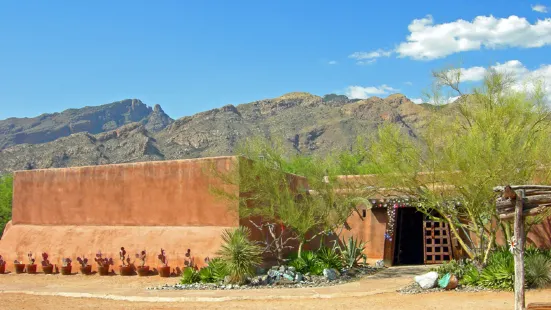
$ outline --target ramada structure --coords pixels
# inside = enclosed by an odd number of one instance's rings
[[[14,172],[14,190],[12,220],[6,227],[0,242],[0,253],[7,261],[24,260],[28,251],[38,254],[48,252],[54,263],[60,265],[62,258],[82,256],[92,259],[97,251],[117,259],[119,247],[125,247],[130,254],[145,249],[148,253],[147,265],[158,266],[157,255],[161,248],[166,250],[171,267],[182,267],[187,259],[186,253],[189,248],[196,264],[201,265],[204,259],[215,255],[221,244],[221,234],[225,229],[249,224],[246,220],[240,219],[237,210],[239,203],[221,199],[212,192],[212,186],[226,186],[208,170],[214,167],[221,171],[227,171],[239,163],[238,157],[215,157],[198,159],[150,162],[69,168],[20,171]],[[365,253],[370,260],[384,259],[387,265],[437,263],[461,254],[445,225],[428,221],[412,207],[407,199],[378,197],[371,200],[373,206],[358,206],[358,212],[351,213],[342,236],[353,236],[367,243]],[[551,232],[549,220],[535,229],[532,238],[537,245],[548,245]],[[227,188],[227,190],[239,193],[239,188]]]

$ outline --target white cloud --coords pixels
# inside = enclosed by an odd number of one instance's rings
[[[337,61],[333,60],[332,60],[327,63],[330,65],[336,65],[337,63]]]
[[[443,103],[443,102],[447,103],[451,103],[458,99],[461,96],[456,96],[452,97],[449,97],[445,99],[440,100],[438,101],[442,101],[438,103]],[[416,104],[426,103],[426,101],[424,99],[420,98],[414,98],[409,100]],[[433,99],[430,99],[428,103],[433,104],[435,103]]]
[[[403,83],[406,85],[411,86],[414,84],[412,82],[408,81],[407,81]]]
[[[492,16],[478,16],[472,21],[467,21],[460,19],[449,23],[435,24],[432,16],[428,15],[424,18],[413,20],[408,27],[410,34],[405,42],[400,43],[395,51],[401,57],[408,57],[418,60],[428,60],[440,58],[459,52],[478,50],[483,48],[490,49],[511,47],[530,48],[540,47],[551,44],[551,18],[539,20],[532,24],[524,18],[513,15],[507,18],[496,18]]]
[[[547,12],[547,7],[543,5],[539,4],[535,5],[533,5],[531,6],[532,10],[538,12],[543,13],[547,13],[548,11]]]
[[[551,100],[551,65],[542,65],[538,68],[531,71],[521,62],[517,60],[511,60],[504,63],[498,63],[491,67],[498,72],[512,76],[515,79],[516,83],[513,87],[518,90],[526,88],[530,89],[535,81],[539,81],[543,82],[544,91]],[[461,68],[462,73],[461,80],[464,81],[482,81],[487,71],[487,70],[481,67],[472,67],[467,69]]]
[[[356,59],[358,65],[363,65],[375,63],[378,58],[385,57],[389,57],[392,55],[393,51],[389,50],[388,51],[380,49],[377,50],[369,52],[356,52],[350,55],[349,54],[349,58]]]
[[[389,86],[385,84],[378,86],[369,86],[365,87],[359,86],[349,86],[345,91],[346,96],[352,99],[365,99],[373,95],[380,95],[387,94],[390,92],[395,92],[399,91],[399,90]]]
[[[359,65],[370,65],[376,62],[376,59],[367,59],[369,60],[365,60],[357,61],[356,64]]]

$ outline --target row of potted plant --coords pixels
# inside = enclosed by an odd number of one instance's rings
[[[150,272],[150,267],[145,265],[147,254],[145,250],[143,250],[134,256],[141,261],[140,265],[136,266],[124,248],[122,246],[119,253],[122,264],[118,267],[120,275],[126,276],[134,274],[134,269],[139,276],[147,276]],[[50,263],[48,253],[42,253],[42,259],[41,266],[44,274],[53,274],[55,268],[55,273],[60,273],[63,275],[70,275],[72,271],[72,259],[63,257],[60,271],[57,266]],[[27,264],[17,260],[14,261],[14,267],[15,273],[20,274],[25,272],[29,274],[33,274],[37,273],[37,266],[33,255],[30,251],[27,256],[29,260]],[[98,273],[101,277],[109,274],[111,265],[115,265],[113,259],[105,257],[99,250],[94,259],[97,265]],[[162,265],[158,267],[158,272],[161,277],[169,277],[171,273],[171,269],[168,265],[168,261],[165,250],[161,249],[158,258]],[[86,275],[92,274],[92,266],[88,264],[88,260],[85,256],[76,258],[80,266],[80,273]],[[5,269],[6,263],[0,254],[0,274],[5,273]],[[189,248],[186,256],[190,255]]]

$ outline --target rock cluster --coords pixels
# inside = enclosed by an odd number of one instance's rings
[[[324,269],[322,275],[303,274],[299,272],[292,266],[274,266],[264,274],[249,278],[246,284],[242,285],[231,284],[226,281],[219,283],[203,283],[166,285],[148,288],[150,290],[234,290],[238,289],[240,290],[264,288],[289,288],[312,287],[327,286],[339,284],[351,281],[365,275],[373,274],[380,269],[366,266],[350,269],[344,269],[340,271],[333,269]]]

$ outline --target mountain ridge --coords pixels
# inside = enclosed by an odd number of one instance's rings
[[[137,99],[129,99],[117,102],[124,108],[115,109],[119,114],[102,111],[99,115],[110,117],[100,119],[107,122],[95,122],[94,131],[83,130],[48,141],[37,143],[13,143],[0,149],[0,172],[8,172],[13,170],[91,165],[156,160],[180,159],[233,154],[235,146],[243,138],[256,135],[277,137],[281,138],[289,152],[324,155],[339,150],[350,149],[357,137],[366,135],[373,131],[381,124],[388,121],[396,123],[402,127],[405,133],[415,137],[425,125],[428,117],[436,111],[414,103],[402,94],[394,94],[384,98],[350,99],[345,96],[332,94],[320,96],[294,91],[272,99],[265,99],[237,105],[227,105],[174,120],[164,113],[159,105],[150,108]],[[53,122],[50,117],[33,127],[42,128]],[[0,131],[0,141],[7,141],[10,136]],[[79,117],[70,120],[97,119],[93,117]],[[68,126],[66,121],[62,126]],[[141,112],[132,114],[136,110]]]

